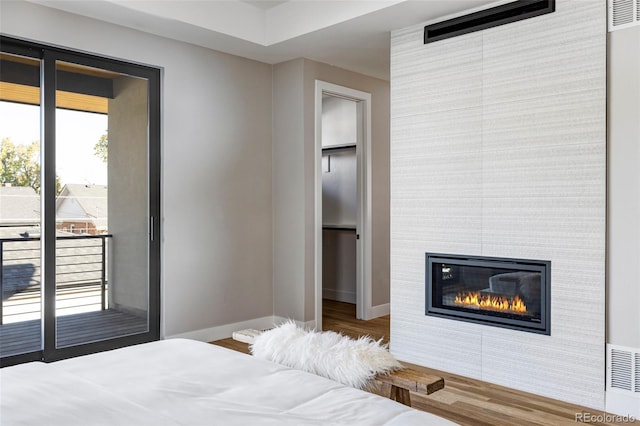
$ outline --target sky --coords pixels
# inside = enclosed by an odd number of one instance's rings
[[[107,115],[100,114],[58,109],[56,113],[56,175],[60,177],[63,185],[69,183],[107,185],[107,164],[94,155],[94,145],[108,129]],[[29,105],[0,101],[0,140],[9,137],[14,144],[27,144],[40,139],[40,116],[39,106]]]

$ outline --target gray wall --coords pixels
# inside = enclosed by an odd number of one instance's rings
[[[273,275],[274,315],[304,321],[313,319],[314,312],[305,312],[305,270],[313,265],[305,265],[305,247],[307,239],[305,221],[306,212],[305,199],[305,168],[313,166],[304,162],[304,110],[303,73],[304,61],[300,59],[273,66],[273,208]]]
[[[162,67],[162,160],[163,268],[162,273],[163,335],[172,335],[272,315],[273,311],[272,273],[271,110],[272,66],[264,64],[24,2],[3,1],[1,5],[0,26],[4,34],[15,36]]]
[[[607,343],[635,348],[640,348],[640,248],[640,26],[625,29],[611,32],[608,39],[609,55],[608,82],[608,240],[607,311]]]
[[[422,25],[392,32],[391,57],[391,149],[391,218],[392,222],[391,285],[391,350],[400,359],[598,409],[604,409],[605,302],[606,72],[606,3],[601,1],[557,1],[555,13],[424,45]],[[551,260],[551,336],[547,336],[426,316],[424,312],[425,288],[425,252]]]
[[[300,321],[312,321],[314,317],[314,205],[313,195],[314,175],[313,171],[314,155],[315,83],[316,79],[367,92],[372,94],[372,202],[372,245],[373,249],[372,300],[374,306],[387,303],[389,299],[389,129],[389,86],[388,82],[306,59],[298,59],[273,66],[274,125],[273,129],[274,257],[274,282],[275,316],[289,316]]]
[[[148,149],[148,82],[142,79],[127,77],[121,77],[114,80],[114,99],[109,100],[108,210],[108,228],[113,237],[109,242],[110,250],[109,305],[118,309],[145,316],[148,309],[148,201]]]
[[[357,299],[356,280],[356,235],[355,230],[337,229],[323,229],[323,262],[322,267],[323,275],[323,299],[333,300],[355,304]]]

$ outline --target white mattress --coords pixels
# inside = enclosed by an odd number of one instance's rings
[[[344,386],[324,378],[257,359],[247,355],[205,343],[182,339],[171,339],[46,364],[36,362],[0,369],[0,422],[3,426],[26,425],[111,425],[135,426],[142,425],[381,425],[449,425],[454,424],[434,415],[412,409],[385,398]]]

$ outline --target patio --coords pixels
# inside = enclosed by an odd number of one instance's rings
[[[57,348],[92,342],[147,331],[147,318],[109,307],[109,252],[108,243],[110,235],[93,236],[65,236],[57,238],[58,243],[56,255],[56,312]],[[2,297],[0,312],[0,357],[42,350],[42,293],[40,263],[40,238],[0,238],[0,286]]]

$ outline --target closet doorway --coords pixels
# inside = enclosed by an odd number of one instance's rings
[[[315,151],[315,323],[318,330],[322,329],[323,298],[356,305],[356,318],[366,320],[372,318],[371,275],[371,187],[370,183],[371,119],[371,94],[321,81],[316,81]]]

